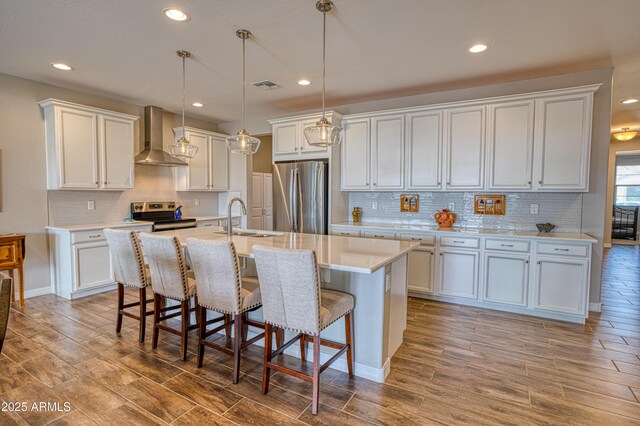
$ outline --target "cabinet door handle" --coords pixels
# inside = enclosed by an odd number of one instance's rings
[[[538,259],[537,264],[541,264],[541,260],[540,262]]]
[[[441,182],[439,181],[438,180],[437,185],[441,185]]]
[[[530,261],[525,259],[524,262],[526,264],[530,263],[528,262]]]
[[[299,148],[301,149],[299,150],[304,150],[304,146],[303,146]]]
[[[528,181],[529,186],[531,183],[532,185],[532,181]]]
[[[374,186],[378,185],[376,184],[378,183],[373,183]]]
[[[296,147],[293,149],[296,151],[298,151],[298,148]]]
[[[97,181],[94,183],[97,185],[100,183]]]
[[[538,181],[539,184],[543,184],[543,181],[541,180]]]
[[[450,181],[447,181],[447,185],[450,185],[451,184]]]
[[[369,184],[369,182],[366,182],[367,187]]]
[[[440,256],[444,256],[443,255],[442,251],[441,253],[439,253]]]
[[[512,244],[501,244],[501,247],[514,247],[514,245]]]
[[[568,252],[571,250],[567,248],[554,248],[555,251],[559,251]]]

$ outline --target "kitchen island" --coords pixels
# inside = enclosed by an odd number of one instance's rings
[[[321,272],[322,287],[352,294],[355,299],[355,308],[353,313],[354,375],[383,383],[390,370],[390,359],[402,342],[407,316],[407,254],[419,245],[409,241],[389,241],[337,236],[290,233],[278,233],[274,236],[264,233],[257,236],[235,235],[231,237],[247,274],[254,271],[252,247],[258,245],[291,249],[309,249],[315,251]],[[188,237],[226,241],[227,237],[221,228],[194,228],[162,232],[163,235],[176,235],[184,248]],[[338,341],[345,341],[343,318],[322,331],[322,338]],[[321,361],[325,362],[336,351],[322,346]],[[331,366],[346,372],[346,361],[344,356]],[[285,352],[299,358],[299,347],[294,345]],[[252,313],[252,318],[261,318],[261,310]],[[309,348],[307,359],[313,359]]]

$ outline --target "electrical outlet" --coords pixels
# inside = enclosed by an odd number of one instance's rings
[[[200,200],[199,198],[195,198],[194,202],[195,206],[199,206],[200,204]]]
[[[537,215],[539,212],[539,205],[537,204],[530,204],[530,214],[535,215]]]
[[[87,209],[90,210],[95,210],[95,202],[93,200],[89,200],[87,203]]]
[[[448,210],[454,212],[455,210],[455,204],[454,202],[450,202],[449,204],[448,202]]]
[[[378,203],[377,201],[373,201],[372,204],[372,208],[373,210],[377,210],[378,208]]]

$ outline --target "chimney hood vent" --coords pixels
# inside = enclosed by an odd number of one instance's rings
[[[171,155],[163,150],[163,129],[162,124],[163,118],[162,116],[163,112],[162,108],[155,106],[146,106],[144,123],[145,127],[145,143],[144,150],[135,157],[135,163],[144,165],[165,166],[171,167],[178,166],[187,165],[187,163]]]

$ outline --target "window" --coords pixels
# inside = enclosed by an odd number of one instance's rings
[[[640,205],[640,164],[635,165],[621,164],[616,164],[615,192],[615,205],[623,205],[636,206]]]

